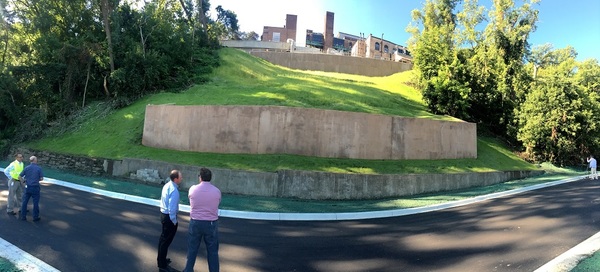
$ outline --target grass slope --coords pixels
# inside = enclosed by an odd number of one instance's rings
[[[93,113],[101,110],[101,106],[90,107],[85,121],[69,132],[28,144],[32,148],[64,153],[118,159],[127,157],[166,161],[176,163],[211,167],[270,172],[282,169],[291,169],[345,173],[389,174],[398,173],[453,173],[474,171],[478,172],[504,170],[528,170],[536,167],[519,159],[500,143],[490,138],[479,137],[478,142],[478,159],[440,160],[431,161],[421,160],[366,160],[319,158],[290,155],[262,155],[220,154],[174,151],[141,146],[145,108],[149,104],[204,105],[269,105],[316,108],[426,118],[441,120],[457,120],[451,117],[429,114],[419,92],[405,84],[409,80],[410,72],[400,73],[385,77],[369,77],[334,73],[299,71],[277,66],[235,49],[222,49],[222,65],[214,71],[210,82],[192,87],[180,93],[161,93],[148,96],[125,108],[113,112],[105,117],[96,118]]]

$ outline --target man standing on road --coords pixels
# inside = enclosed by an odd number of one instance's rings
[[[189,189],[190,215],[188,249],[186,266],[184,272],[193,272],[196,259],[201,242],[203,239],[206,246],[208,266],[210,272],[219,272],[219,263],[218,250],[219,246],[218,227],[218,209],[221,199],[221,193],[219,189],[211,184],[212,174],[210,170],[206,168],[200,168],[199,184],[194,185]]]
[[[26,222],[27,206],[30,198],[33,198],[33,221],[38,221],[41,219],[39,214],[39,210],[40,190],[41,192],[40,183],[44,177],[41,167],[37,163],[37,156],[30,156],[30,163],[19,175],[20,179],[25,181],[26,185],[20,212],[20,219]]]
[[[7,204],[7,214],[12,215],[16,215],[14,207],[22,204],[23,186],[22,182],[19,177],[19,174],[24,170],[23,158],[23,154],[17,154],[15,160],[10,165],[5,168],[4,173],[8,180],[8,186],[9,190]]]
[[[598,179],[597,168],[597,162],[594,158],[594,157],[590,155],[587,160],[588,164],[589,162],[590,172],[591,170],[589,178],[592,179]]]
[[[179,208],[180,195],[178,189],[182,179],[182,175],[180,171],[176,170],[172,170],[170,174],[170,181],[163,186],[161,195],[160,206],[162,230],[158,245],[158,250],[157,263],[159,268],[159,272],[168,272],[177,271],[169,265],[170,261],[167,257],[168,249],[174,238],[178,228],[177,215]]]

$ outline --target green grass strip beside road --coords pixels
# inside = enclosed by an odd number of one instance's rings
[[[600,271],[600,251],[597,251],[590,257],[583,260],[573,269],[569,272],[587,272]]]
[[[24,272],[24,271],[19,269],[13,264],[8,260],[4,258],[0,257],[0,271],[5,272]]]
[[[510,190],[563,179],[584,174],[586,172],[563,169],[553,169],[549,170],[549,166],[544,166],[549,173],[536,177],[511,181],[490,186],[472,188],[461,190],[394,198],[373,200],[350,200],[346,201],[340,200],[323,201],[251,196],[224,194],[221,204],[220,209],[227,210],[286,213],[331,213],[377,211],[419,207],[466,199],[488,194]],[[153,199],[160,199],[161,187],[158,185],[151,185],[133,182],[115,178],[88,176],[74,174],[59,170],[44,168],[44,172],[47,177],[94,188]],[[181,204],[189,205],[189,200],[186,193],[181,193]],[[0,165],[8,165],[8,161],[2,161]]]

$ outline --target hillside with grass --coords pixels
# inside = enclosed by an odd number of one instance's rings
[[[242,170],[273,172],[282,169],[290,169],[344,173],[385,174],[408,173],[442,173],[477,172],[511,170],[531,170],[537,167],[520,159],[498,141],[488,137],[478,137],[478,159],[437,160],[369,160],[320,158],[281,154],[271,155],[221,154],[175,151],[141,146],[146,104],[201,105],[267,105],[326,109],[444,120],[457,120],[451,117],[434,115],[428,112],[418,91],[406,84],[410,80],[411,72],[400,73],[385,77],[368,77],[344,74],[293,70],[274,65],[238,50],[225,48],[220,51],[222,61],[220,67],[215,70],[207,83],[194,86],[181,92],[163,92],[145,97],[126,107],[118,110],[110,110],[105,103],[97,103],[88,107],[77,115],[68,128],[54,133],[49,137],[24,145],[30,148],[62,153],[112,159],[136,158],[165,161],[173,163]]]

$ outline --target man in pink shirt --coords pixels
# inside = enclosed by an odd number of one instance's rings
[[[206,246],[207,254],[207,259],[210,272],[219,272],[219,263],[218,250],[219,246],[218,231],[218,209],[221,199],[221,193],[219,189],[211,184],[212,174],[210,170],[206,168],[200,168],[199,184],[191,186],[188,194],[190,202],[190,217],[188,245],[187,261],[184,271],[193,272],[196,259],[201,242],[203,239]]]

